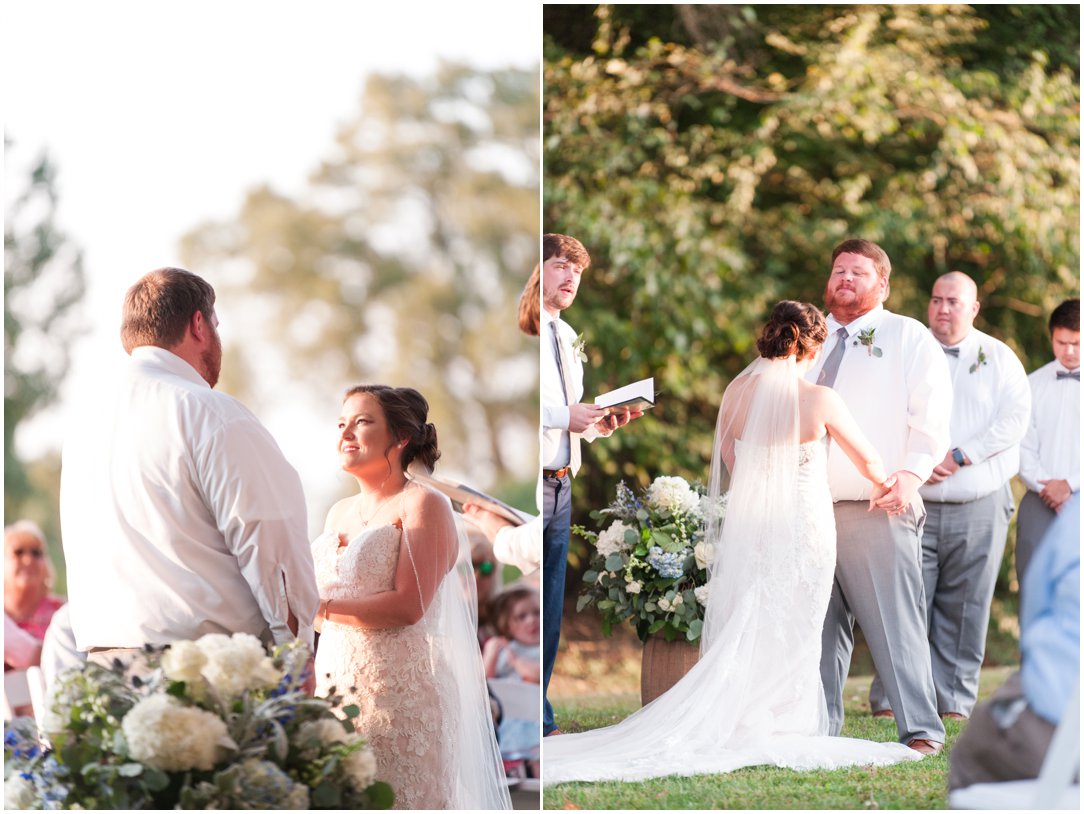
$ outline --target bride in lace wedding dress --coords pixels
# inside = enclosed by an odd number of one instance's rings
[[[359,482],[359,495],[338,502],[329,513],[323,534],[311,543],[321,601],[316,625],[320,633],[315,663],[318,697],[336,691],[361,710],[355,725],[369,740],[378,764],[377,776],[392,785],[399,809],[510,809],[511,805],[496,740],[477,638],[476,603],[469,550],[446,497],[408,480],[406,466],[421,466],[430,471],[439,454],[434,426],[426,422],[428,404],[417,390],[376,386],[355,387],[347,393],[339,426],[341,467]]]
[[[826,468],[828,442],[836,442],[863,475],[876,484],[874,499],[887,491],[883,463],[835,392],[802,379],[827,336],[824,318],[814,305],[785,301],[777,304],[757,344],[761,355],[725,391],[717,423],[709,497],[727,496],[725,518],[709,520],[705,539],[715,545],[699,662],[673,688],[614,727],[547,738],[543,748],[543,773],[545,785],[571,781],[640,780],[653,777],[731,772],[742,767],[765,764],[803,770],[921,759],[922,755],[903,745],[828,736],[827,712],[819,672],[821,632],[835,570],[835,526]]]

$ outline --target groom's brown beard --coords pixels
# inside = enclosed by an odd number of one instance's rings
[[[880,287],[876,286],[864,295],[855,300],[852,304],[844,305],[838,302],[830,291],[830,282],[825,286],[824,298],[826,310],[841,324],[846,324],[873,310],[881,301],[881,292]]]

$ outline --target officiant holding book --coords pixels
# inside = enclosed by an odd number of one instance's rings
[[[574,238],[559,234],[545,234],[543,238],[541,333],[542,347],[542,433],[543,521],[543,688],[547,690],[558,648],[562,612],[571,520],[571,482],[580,467],[580,439],[590,441],[604,437],[643,413],[626,411],[611,414],[603,407],[583,402],[583,363],[586,359],[574,329],[561,319],[561,313],[573,304],[583,274],[590,264],[590,257],[581,243]],[[548,697],[543,703],[543,735],[558,734]]]

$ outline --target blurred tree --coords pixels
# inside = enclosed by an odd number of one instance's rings
[[[890,309],[924,320],[929,289],[937,275],[956,268],[976,278],[983,304],[978,326],[1013,345],[1029,370],[1050,359],[1044,319],[1055,304],[1079,289],[1079,65],[1065,44],[1078,40],[1079,18],[1073,13],[1005,11],[1030,26],[1046,25],[1059,49],[1054,62],[1042,48],[997,56],[1009,30],[967,6],[601,6],[547,7],[544,77],[544,228],[581,238],[594,258],[568,320],[587,338],[589,393],[654,374],[660,406],[642,422],[590,450],[594,475],[576,489],[578,516],[609,502],[617,478],[644,483],[660,473],[703,479],[719,399],[729,379],[752,357],[754,335],[773,302],[786,297],[821,303],[831,247],[848,236],[862,236],[880,242],[894,262]],[[1017,43],[1039,46],[1046,35],[1030,29]],[[583,51],[585,13],[589,13],[590,50]]]
[[[539,97],[537,73],[519,69],[488,71],[448,64],[429,77],[371,76],[366,83],[357,117],[340,128],[332,152],[314,173],[303,197],[295,201],[265,187],[251,191],[236,219],[201,226],[185,237],[181,252],[191,267],[224,280],[248,303],[246,318],[271,326],[276,344],[285,347],[289,375],[294,381],[291,398],[305,388],[329,414],[329,426],[345,387],[362,381],[414,386],[429,399],[447,465],[468,473],[482,485],[513,476],[530,479],[533,505],[538,411],[537,343],[518,333],[515,316],[517,300],[537,258],[539,210]],[[247,358],[245,383],[229,382],[232,390],[258,390],[262,376],[254,375],[264,348],[234,348]]]
[[[22,460],[16,444],[17,427],[24,421],[55,401],[59,387],[68,371],[72,344],[83,330],[78,307],[86,289],[82,254],[56,225],[57,192],[56,187],[57,169],[45,154],[34,162],[24,186],[6,210],[4,298],[5,345],[4,510],[5,525],[23,517],[36,521],[46,533],[56,562],[59,558],[59,527],[57,494],[50,484],[59,474],[59,462],[53,456],[35,463]],[[4,147],[10,152],[11,144],[6,138]]]

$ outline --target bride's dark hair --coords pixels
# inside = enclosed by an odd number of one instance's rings
[[[800,360],[812,354],[827,339],[827,328],[824,316],[817,307],[809,303],[785,300],[776,304],[756,343],[761,356],[767,358],[785,358],[793,354]]]
[[[427,401],[421,393],[412,388],[381,385],[360,385],[351,388],[344,394],[344,401],[355,395],[366,394],[376,398],[380,404],[393,439],[385,454],[391,450],[397,441],[407,441],[401,456],[401,463],[404,470],[416,459],[431,473],[441,454],[438,446],[435,426],[427,421],[429,406]]]

